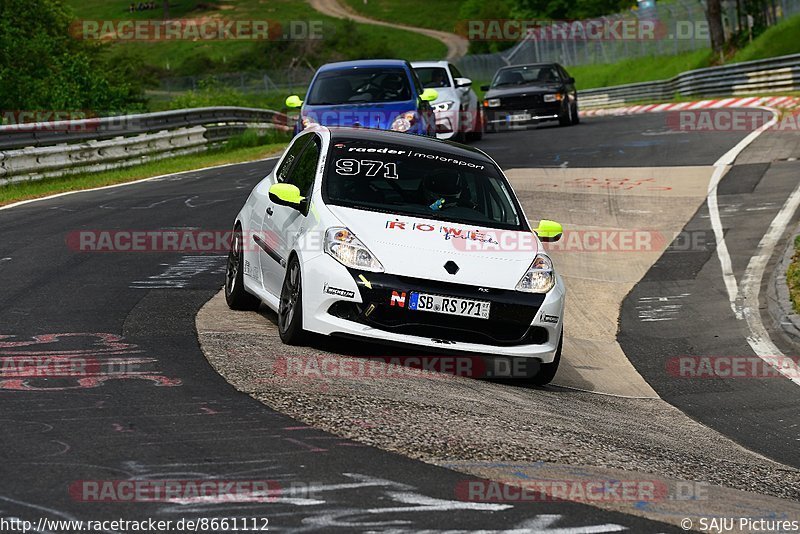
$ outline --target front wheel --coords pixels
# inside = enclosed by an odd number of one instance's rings
[[[572,106],[567,102],[566,106],[561,111],[558,116],[559,126],[569,126],[575,123],[573,121],[572,110]]]
[[[278,328],[280,337],[283,343],[290,345],[298,345],[303,335],[302,320],[302,288],[301,271],[299,261],[296,256],[289,261],[281,291],[278,313]]]
[[[233,310],[257,310],[260,304],[260,300],[246,291],[244,286],[243,271],[244,264],[243,255],[243,240],[241,228],[237,227],[233,234],[226,268],[225,291],[226,304]]]
[[[484,131],[484,123],[483,114],[480,109],[476,113],[475,126],[474,131],[467,133],[467,141],[479,141],[482,139]]]
[[[550,363],[545,364],[541,364],[538,373],[530,379],[532,385],[540,385],[538,386],[549,384],[554,378],[557,372],[560,363],[563,341],[563,330],[562,330],[554,360]]]

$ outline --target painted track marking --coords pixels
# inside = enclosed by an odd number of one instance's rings
[[[771,223],[768,230],[759,242],[757,252],[749,261],[743,277],[741,291],[734,275],[730,256],[722,229],[717,196],[718,185],[727,167],[733,164],[738,155],[764,131],[778,122],[778,111],[772,108],[758,107],[773,113],[772,119],[751,133],[714,163],[715,170],[709,183],[707,203],[716,242],[716,248],[731,308],[737,319],[746,321],[749,331],[747,341],[756,355],[766,363],[795,384],[800,385],[800,369],[797,364],[785,356],[772,341],[761,319],[759,308],[760,285],[768,262],[777,244],[800,204],[800,185],[795,189]]]

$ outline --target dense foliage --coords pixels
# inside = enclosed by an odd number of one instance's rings
[[[3,0],[0,4],[0,111],[40,111],[45,110],[74,111],[79,110],[91,113],[106,113],[137,109],[142,106],[142,89],[135,73],[138,68],[134,61],[116,61],[112,63],[104,60],[102,47],[73,38],[70,33],[71,12],[58,0]]]

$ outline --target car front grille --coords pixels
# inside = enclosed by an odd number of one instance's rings
[[[332,305],[328,312],[332,315],[386,331],[440,340],[503,346],[531,344],[545,344],[548,340],[548,331],[544,328],[531,325],[544,299],[544,295],[524,294],[514,291],[484,288],[487,293],[480,293],[477,288],[465,285],[430,281],[384,274],[368,273],[371,288],[358,284],[363,304],[341,301]],[[404,306],[391,305],[392,292],[409,296],[413,291],[479,300],[491,301],[491,311],[488,319],[410,310]],[[358,279],[359,272],[353,271],[354,279]]]

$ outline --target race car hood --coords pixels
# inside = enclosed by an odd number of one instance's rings
[[[416,110],[416,101],[408,101],[394,102],[382,104],[375,103],[330,105],[321,105],[317,106],[307,105],[302,108],[302,118],[310,117],[323,126],[340,127],[358,127],[388,130],[396,117],[401,113]]]
[[[359,210],[337,206],[328,206],[332,213],[364,243],[383,265],[387,273],[418,278],[504,289],[513,289],[530,266],[537,252],[542,252],[541,244],[532,232],[501,230],[428,219]],[[459,269],[452,275],[444,266],[451,259]]]

